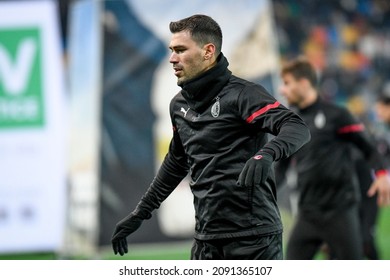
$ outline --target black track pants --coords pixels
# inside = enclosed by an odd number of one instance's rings
[[[315,215],[305,215],[301,213],[298,215],[296,223],[291,233],[287,246],[287,251],[286,255],[287,259],[300,260],[304,260],[313,259],[322,244],[326,243],[335,259],[346,260],[363,259],[362,241],[358,209],[357,204],[344,210],[339,210],[333,214],[325,213]]]
[[[191,252],[191,260],[220,260],[224,259],[248,260],[279,260],[283,259],[282,233],[265,236],[255,236],[235,238],[212,240],[205,241],[195,240]]]

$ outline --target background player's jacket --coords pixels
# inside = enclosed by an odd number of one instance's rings
[[[295,154],[297,173],[297,183],[299,195],[299,209],[307,213],[312,213],[314,217],[318,213],[332,209],[336,211],[359,201],[360,197],[359,187],[352,150],[357,148],[361,151],[371,167],[375,170],[379,170],[383,169],[383,163],[380,156],[376,150],[370,137],[365,131],[364,125],[356,120],[347,109],[337,105],[323,101],[320,97],[316,102],[307,108],[299,110],[299,114],[310,128],[311,136],[311,141]]]
[[[273,169],[264,186],[253,188],[236,185],[239,175],[247,160],[252,157],[261,149],[270,154],[277,160],[290,156],[310,139],[309,130],[300,117],[280,104],[260,86],[231,75],[226,58],[221,53],[217,65],[201,75],[183,85],[181,91],[171,100],[170,111],[173,127],[173,137],[167,154],[158,173],[139,206],[150,210],[158,208],[160,204],[189,172],[191,180],[190,186],[193,193],[196,218],[195,238],[202,240],[275,233],[283,231],[279,212],[276,202],[276,192]],[[266,132],[276,135],[269,143]]]

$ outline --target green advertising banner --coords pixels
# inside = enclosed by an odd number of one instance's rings
[[[66,147],[67,143],[66,100],[63,63],[56,2],[48,0],[38,1],[0,1],[0,170],[1,175],[0,190],[0,255],[18,252],[49,251],[57,251],[63,247],[64,239],[66,207]]]
[[[0,129],[24,127],[42,127],[44,123],[44,111],[42,81],[41,45],[40,30],[37,28],[10,28],[8,29],[0,29]]]

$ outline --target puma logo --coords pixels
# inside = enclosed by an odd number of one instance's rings
[[[181,108],[181,112],[185,114],[184,115],[185,118],[187,114],[190,109],[189,107],[186,111],[182,106]]]

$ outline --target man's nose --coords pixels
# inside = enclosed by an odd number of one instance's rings
[[[177,54],[176,56],[175,52],[172,52],[169,58],[169,62],[172,63],[177,63],[178,61]]]

